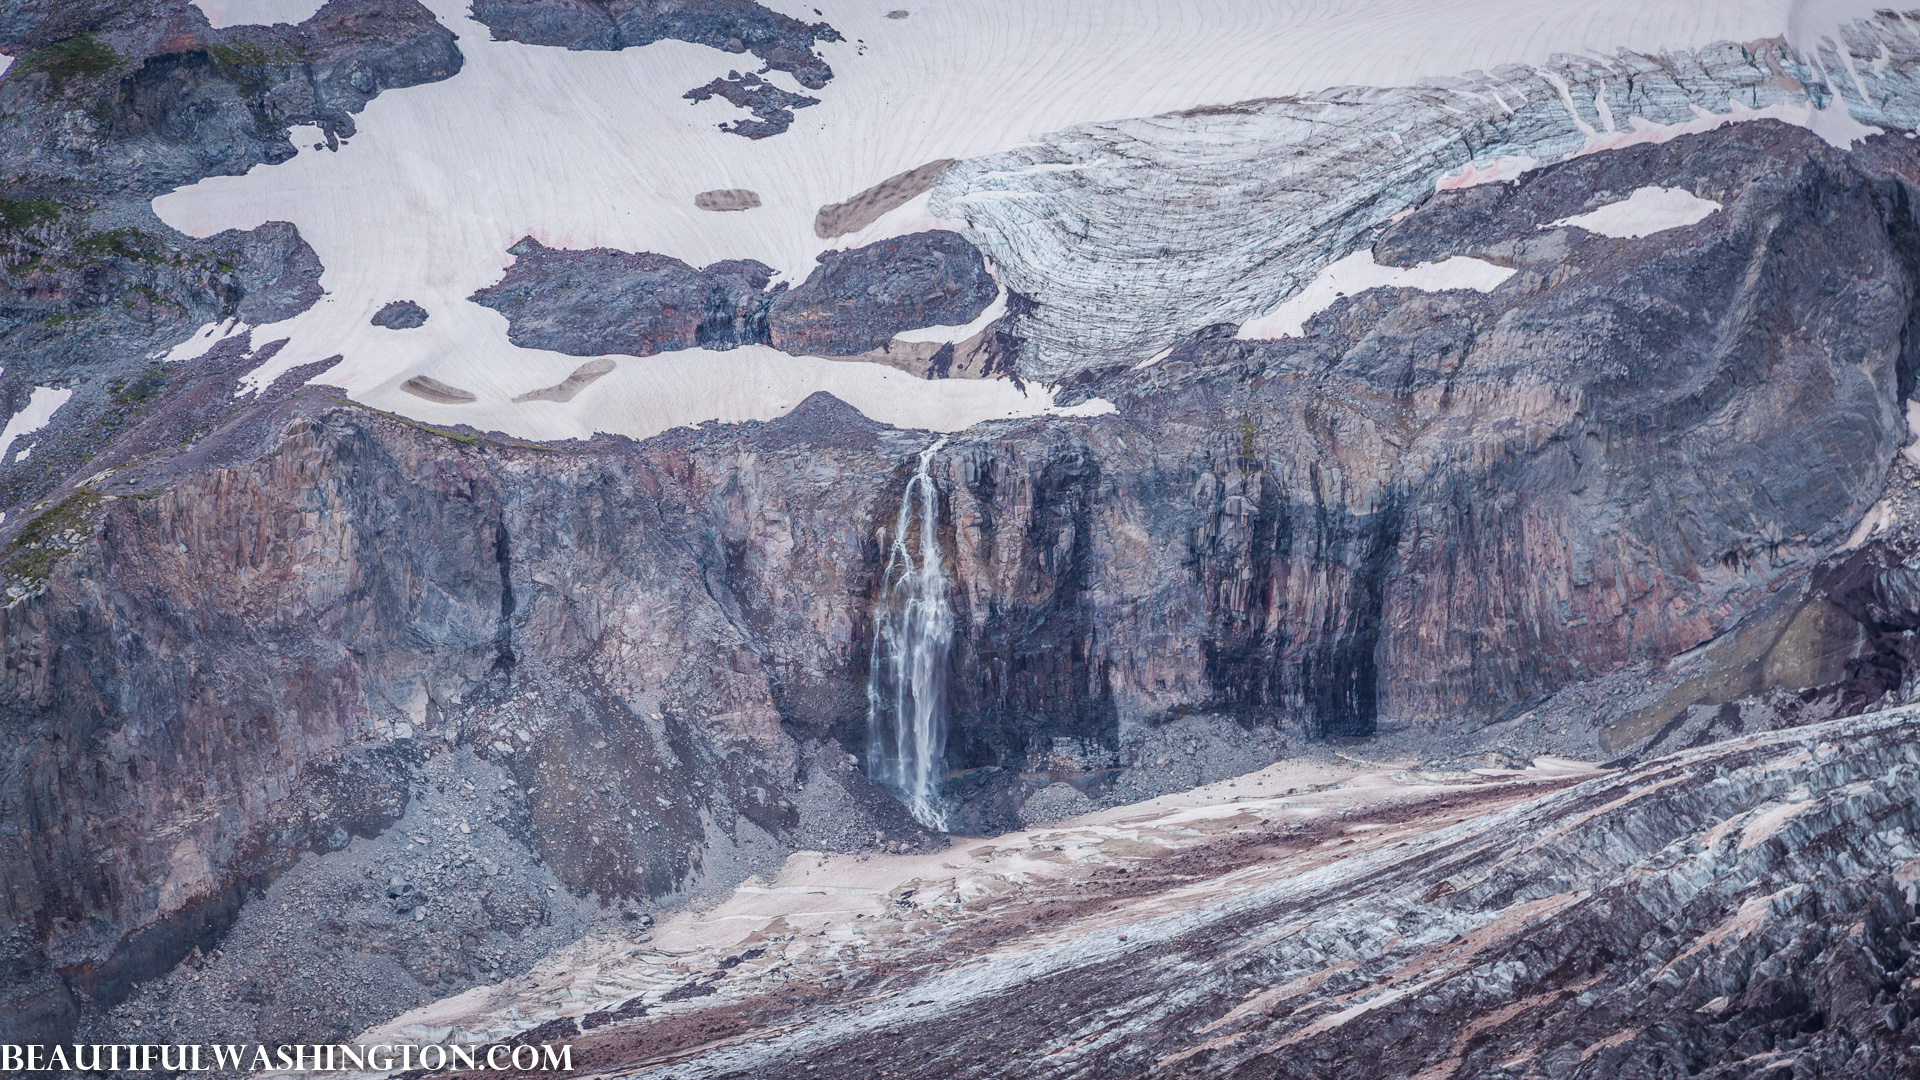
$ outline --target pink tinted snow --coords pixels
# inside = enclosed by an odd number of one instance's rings
[[[1540,163],[1530,155],[1496,157],[1487,163],[1473,162],[1460,169],[1442,176],[1436,183],[1436,190],[1443,191],[1461,189],[1488,183],[1510,181],[1537,167]]]

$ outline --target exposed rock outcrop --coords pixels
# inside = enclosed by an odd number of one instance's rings
[[[426,324],[430,314],[418,304],[408,300],[396,300],[383,305],[372,317],[370,321],[374,325],[395,330],[415,329]]]
[[[748,0],[478,0],[472,5],[473,17],[490,28],[493,38],[579,50],[618,50],[673,39],[759,57],[765,65],[759,74],[734,72],[684,95],[698,102],[717,95],[741,108],[751,110],[755,117],[721,125],[723,130],[756,140],[784,132],[793,120],[793,109],[819,103],[817,99],[783,90],[758,77],[771,69],[786,72],[806,89],[819,90],[833,77],[831,67],[814,50],[815,43],[845,40],[826,21],[810,24]]]
[[[548,248],[529,236],[509,250],[518,258],[501,281],[473,295],[473,301],[500,310],[509,320],[509,338],[517,345],[588,356],[613,352],[641,356],[696,347],[724,349],[766,341],[765,291],[773,270],[752,260],[728,260],[697,270],[676,259],[650,253],[635,254],[605,249],[578,251]]]
[[[816,41],[843,41],[841,35],[825,22],[809,24],[746,0],[480,0],[473,5],[474,18],[490,27],[496,40],[516,40],[530,44],[563,46],[574,50],[618,50],[673,38],[734,53],[749,52],[763,60],[771,69],[789,72],[803,87],[820,90],[833,75],[829,66],[811,51]]]
[[[724,79],[718,78],[683,95],[686,99],[699,103],[717,96],[740,108],[750,110],[756,119],[720,124],[722,130],[751,139],[765,138],[785,132],[794,120],[793,110],[819,104],[819,99],[784,90],[751,73],[743,75],[734,70]]]
[[[752,260],[726,260],[698,270],[668,256],[603,249],[575,250],[548,248],[529,236],[509,249],[517,258],[500,282],[475,293],[471,300],[501,311],[509,320],[509,337],[515,344],[586,356],[613,353],[641,356],[689,348],[730,349],[745,344],[768,344],[794,354],[852,356],[883,348],[900,332],[936,325],[964,325],[986,310],[999,291],[978,250],[954,233],[931,230],[882,241],[857,249],[822,253],[819,266],[799,288],[789,290],[784,282],[768,290],[772,269]]]
[[[879,348],[901,331],[935,325],[963,325],[987,310],[1000,288],[987,272],[978,249],[956,233],[932,229],[889,239],[852,250],[823,253],[818,266],[801,285],[773,299],[767,312],[770,343],[786,352],[819,355],[852,355]]]

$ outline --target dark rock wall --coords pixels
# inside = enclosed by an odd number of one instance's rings
[[[856,249],[821,253],[818,266],[799,287],[790,290],[784,282],[767,289],[773,269],[752,260],[725,260],[697,270],[670,256],[603,249],[550,249],[529,236],[508,250],[517,258],[500,282],[474,293],[472,300],[502,312],[509,320],[509,339],[519,345],[581,355],[616,353],[641,356],[696,347],[723,350],[746,344],[768,344],[795,355],[850,356],[879,350],[902,331],[937,325],[964,325],[986,311],[1000,291],[978,250],[956,233],[936,230],[895,237]]]
[[[823,253],[818,266],[801,285],[773,299],[767,315],[771,343],[786,352],[829,356],[852,355],[880,348],[898,332],[933,325],[961,325],[970,322],[992,303],[1000,288],[986,271],[981,253],[959,234],[933,229],[883,240],[855,250]]]
[[[478,0],[473,6],[474,18],[490,27],[495,39],[584,50],[615,51],[667,39],[681,40],[734,53],[753,53],[771,69],[788,72],[805,88],[820,90],[832,76],[831,68],[812,51],[816,41],[843,41],[841,35],[826,23],[807,24],[748,0]]]
[[[667,256],[602,249],[578,250],[551,249],[528,237],[508,250],[517,258],[500,282],[473,295],[472,301],[501,311],[509,320],[509,339],[521,347],[549,349],[574,355],[617,353],[639,356],[698,347],[722,350],[766,340],[765,290],[773,270],[752,260],[726,260],[698,270]]]

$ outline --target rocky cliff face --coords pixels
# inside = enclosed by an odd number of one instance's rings
[[[23,1038],[110,1037],[135,1020],[213,1039],[345,1037],[392,1010],[515,972],[601,918],[629,920],[775,869],[795,849],[934,848],[937,842],[861,772],[872,612],[905,480],[933,435],[885,428],[819,395],[778,421],[552,445],[418,424],[351,404],[297,370],[256,398],[234,397],[244,371],[272,357],[243,328],[194,359],[148,362],[200,321],[269,322],[316,302],[320,264],[289,225],[190,241],[158,226],[143,200],[181,181],[287,158],[293,124],[337,144],[371,95],[459,70],[452,37],[411,0],[335,0],[303,25],[215,30],[183,3],[0,15],[0,43],[23,53],[1,83],[0,334],[10,410],[48,383],[77,390],[30,459],[1,462],[0,777],[0,1019]],[[1612,114],[1681,123],[1700,97],[1738,87],[1748,108],[1814,107],[1775,46],[1502,74],[1452,90],[1369,91],[1078,132],[1005,156],[912,172],[850,219],[931,183],[936,207],[973,206],[972,237],[1020,199],[962,201],[973,185],[1034,184],[1035,206],[1105,183],[1080,245],[1106,259],[1138,233],[1129,201],[1245,173],[1247,146],[1290,145],[1274,183],[1318,198],[1298,259],[1223,286],[1206,259],[1252,223],[1202,199],[1192,249],[1124,264],[1183,271],[1108,326],[1112,280],[1049,271],[1046,229],[1010,227],[986,245],[1006,283],[1006,314],[962,349],[920,341],[914,371],[1063,377],[1061,405],[1104,396],[1116,413],[989,423],[949,437],[929,464],[955,616],[944,783],[958,831],[989,832],[1191,783],[1311,740],[1376,738],[1427,757],[1552,750],[1620,759],[1914,696],[1912,535],[1868,526],[1920,519],[1899,454],[1916,370],[1920,156],[1898,136],[1834,143],[1776,119],[1745,122],[1427,194],[1472,144],[1561,155],[1615,130]],[[1900,725],[1825,728],[1847,751],[1781,764],[1778,738],[1740,751],[1663,764],[1537,811],[1593,826],[1436,878],[1433,863],[1384,870],[1411,938],[1346,926],[1365,954],[1427,946],[1584,888],[1618,934],[1580,937],[1570,914],[1550,963],[1417,985],[1432,1009],[1519,1045],[1485,988],[1581,1009],[1529,1052],[1553,1070],[1666,1068],[1802,1052],[1826,1068],[1881,1068],[1905,1051],[1861,1023],[1904,1024],[1908,908]],[[870,356],[909,329],[973,322],[1002,291],[969,236],[929,231],[828,255],[804,284],[782,293],[762,265],[523,245],[504,281],[474,297],[508,315],[513,341],[585,356],[766,342],[796,353]],[[832,33],[750,5],[564,5],[480,4],[503,37],[596,49],[673,37],[754,53],[815,89],[829,74],[809,48]],[[1279,1012],[1210,1017],[1249,1038],[1163,1052],[1132,1027],[1099,1045],[1103,1063],[1315,1069],[1379,969],[1327,968],[1334,942],[1259,952],[1277,987],[1326,974],[1327,1006],[1291,1028]],[[1383,288],[1342,296],[1284,340],[1236,337],[1249,306],[1353,247],[1388,269],[1470,258],[1504,272],[1486,291]],[[1865,870],[1796,837],[1763,866],[1691,823],[1741,815],[1755,833],[1798,784],[1818,789],[1836,845],[1878,859]],[[1299,127],[1348,106],[1372,118],[1448,113],[1386,176],[1352,140]],[[1693,221],[1620,237],[1565,223],[1657,187],[1713,208]],[[1491,1071],[1495,1044],[1386,1027],[1376,1060]],[[1714,851],[1713,888],[1663,908],[1641,871],[1669,873],[1672,845]],[[1281,902],[1166,954],[1177,967],[1317,907]],[[316,963],[387,980],[395,996],[348,1006],[352,986],[288,984]],[[1198,1008],[1164,1010],[1060,976],[1062,998],[1200,1024]],[[1794,955],[1818,984],[1711,950],[1731,916],[1781,970]],[[1735,1016],[1713,1047],[1651,1022],[1666,1014]],[[1069,164],[1128,140],[1136,185]],[[530,398],[563,402],[612,369],[600,359]],[[1275,987],[1196,967],[1218,1003]],[[1025,1013],[992,1016],[1013,1043],[1040,1045]],[[1588,946],[1666,966],[1581,966]],[[1369,179],[1324,199],[1315,169]],[[818,1060],[872,1064],[833,1035]],[[332,905],[325,945],[310,933],[316,896]],[[472,400],[470,392],[415,379],[429,400]],[[1591,836],[1632,840],[1581,865]],[[415,307],[378,324],[404,334],[425,314]],[[1497,80],[1525,86],[1523,110],[1498,98]],[[1840,918],[1859,934],[1794,936]],[[977,1067],[906,1042],[950,1072]]]
[[[1880,494],[1900,443],[1912,290],[1907,146],[1890,141],[1848,157],[1793,127],[1754,124],[1537,172],[1517,185],[1442,194],[1381,239],[1383,262],[1462,253],[1509,263],[1517,273],[1493,293],[1378,291],[1338,302],[1297,339],[1257,343],[1200,333],[1157,365],[1099,384],[1121,410],[1093,420],[991,423],[950,439],[932,465],[957,609],[948,787],[966,829],[1014,825],[1029,793],[1061,780],[1096,799],[1155,770],[1129,747],[1197,712],[1329,737],[1411,725],[1438,744],[1587,678],[1678,655],[1734,625],[1835,546]],[[581,894],[656,902],[734,880],[798,847],[917,841],[922,832],[859,774],[870,611],[902,484],[928,436],[881,428],[825,397],[776,422],[550,448],[399,423],[310,391],[243,410],[169,465],[136,460],[35,518],[11,548],[30,591],[3,613],[10,765],[0,818],[22,832],[7,869],[14,1016],[56,1033],[218,935],[244,899],[301,858],[327,860],[406,813],[417,763],[458,750],[512,780],[526,800],[506,845]],[[1656,183],[1685,186],[1723,207],[1698,224],[1631,241],[1543,226],[1612,193]]]

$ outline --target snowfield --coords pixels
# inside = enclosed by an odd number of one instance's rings
[[[236,25],[268,25],[280,23],[298,24],[310,17],[323,6],[326,0],[194,0],[194,5],[204,13],[215,28],[223,28]]]
[[[1627,46],[1647,51],[1769,36],[1786,24],[1786,5],[1628,0],[1578,7],[1527,0],[1489,0],[1451,5],[1443,16],[1413,0],[1351,5],[1135,0],[1028,5],[996,0],[941,4],[889,20],[882,2],[775,5],[799,17],[827,19],[849,39],[820,47],[837,74],[785,135],[754,142],[716,130],[737,112],[717,99],[693,106],[680,95],[740,65],[739,57],[673,40],[612,54],[494,42],[460,0],[427,0],[441,21],[458,33],[467,66],[451,80],[380,95],[357,121],[360,133],[337,151],[313,150],[312,131],[296,131],[296,158],[240,177],[215,177],[154,201],[163,220],[195,236],[279,220],[293,221],[324,262],[327,298],[300,317],[253,330],[254,343],[291,340],[251,381],[257,388],[292,366],[343,355],[324,379],[364,402],[435,423],[463,422],[533,438],[569,438],[607,430],[641,437],[683,423],[772,417],[824,388],[883,422],[950,430],[996,417],[1045,413],[1052,401],[1044,390],[909,379],[879,366],[795,358],[761,348],[629,358],[568,403],[511,399],[563,380],[583,359],[510,345],[502,317],[465,299],[502,273],[510,244],[528,234],[551,246],[661,252],[697,266],[728,258],[757,258],[797,283],[825,244],[812,231],[816,211],[925,162],[1014,149],[1067,126],[1303,92],[1338,84],[1400,85],[1427,75]],[[924,196],[830,246],[845,246],[939,223]],[[204,0],[215,21],[281,18],[306,0]],[[432,314],[426,327],[398,334],[367,323],[379,306],[410,298]],[[751,189],[763,205],[724,215],[698,209],[694,196],[713,189]],[[475,395],[463,406],[424,401],[399,387],[422,375]],[[969,235],[981,242],[995,225],[968,209]],[[1265,290],[1255,309],[1268,309],[1289,291],[1285,282]],[[766,78],[796,90],[783,72]]]
[[[1700,198],[1682,190],[1657,186],[1635,189],[1627,199],[1606,205],[1588,213],[1566,217],[1542,228],[1572,226],[1613,238],[1638,238],[1700,222],[1723,208],[1719,202]]]
[[[1302,336],[1305,322],[1328,308],[1339,298],[1375,288],[1411,288],[1431,292],[1460,289],[1490,292],[1515,274],[1515,270],[1470,257],[1459,256],[1406,268],[1378,265],[1370,250],[1357,252],[1327,267],[1308,285],[1271,312],[1242,324],[1235,336],[1244,340],[1267,340]]]

